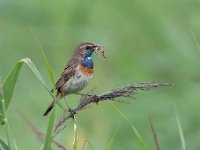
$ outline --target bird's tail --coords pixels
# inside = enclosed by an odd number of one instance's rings
[[[51,111],[54,106],[55,102],[53,101],[52,101],[48,108],[46,110],[44,114],[43,115],[43,116],[47,116],[50,111]]]

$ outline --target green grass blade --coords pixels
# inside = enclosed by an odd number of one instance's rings
[[[77,126],[75,118],[74,121],[74,137],[73,146],[73,150],[77,150]]]
[[[19,74],[21,68],[23,63],[21,61],[17,63],[14,67],[9,75],[5,81],[3,85],[3,90],[5,102],[5,104],[6,110],[9,105],[13,94],[14,88],[16,84]]]
[[[2,124],[5,128],[6,135],[8,144],[9,147],[12,148],[12,141],[10,128],[9,123],[7,117],[6,109],[5,106],[5,102],[3,92],[1,88],[0,90],[0,104],[2,108],[1,111],[2,111],[2,115],[0,116],[0,120],[1,126]]]
[[[124,118],[131,127],[133,131],[133,132],[140,143],[143,148],[143,150],[148,150],[146,143],[145,144],[144,140],[141,135],[136,128],[129,119],[128,119],[124,113],[122,113],[120,109],[111,102],[110,103],[115,110]]]
[[[191,28],[190,26],[189,31],[191,34],[197,47],[197,48],[199,51],[200,53],[200,43],[197,36],[194,31],[192,27]]]
[[[14,144],[15,150],[19,150],[19,149],[15,140],[14,139]]]
[[[0,150],[10,150],[10,149],[0,138]]]
[[[11,101],[14,89],[20,72],[22,65],[25,64],[28,66],[37,78],[42,84],[44,87],[49,93],[51,95],[53,99],[55,99],[53,94],[49,91],[48,87],[42,77],[38,70],[32,61],[28,58],[25,58],[16,63],[14,67],[8,76],[3,85],[3,91],[5,102],[5,108],[7,109]],[[3,108],[1,102],[0,104],[0,113],[2,116],[3,112]],[[0,117],[0,122],[2,122],[2,117]]]
[[[87,142],[88,144],[90,148],[90,149],[94,150],[94,148],[91,143],[88,139],[85,139],[82,149],[83,150],[85,149]]]
[[[1,82],[0,84],[0,104],[1,108],[0,112],[1,110],[0,119],[0,124],[4,126],[5,128],[5,130],[7,138],[8,145],[10,148],[11,150],[12,146],[12,141],[10,128],[9,123],[7,117],[7,115],[5,105],[4,95],[2,89]]]
[[[31,27],[30,29],[29,29],[38,45],[39,49],[40,49],[45,62],[45,66],[49,77],[52,84],[53,89],[52,87],[53,90],[55,86],[55,79],[50,65],[45,53],[43,48],[42,45],[38,39],[36,34],[35,33]],[[57,101],[55,101],[58,106],[62,109],[64,110],[65,109],[60,102],[56,100]],[[54,96],[53,99],[55,100]]]
[[[94,148],[92,144],[88,139],[87,142],[89,146],[92,150],[94,150]]]
[[[179,116],[177,110],[176,105],[177,104],[173,103],[175,115],[176,117],[176,121],[178,128],[181,141],[182,149],[182,150],[186,150],[186,147],[185,140],[182,128]]]
[[[55,85],[55,81],[51,68],[47,58],[43,50],[42,53],[42,54],[45,61],[45,65],[50,79],[52,84],[52,87],[56,86]]]
[[[5,114],[4,109],[6,110],[8,107],[11,100],[13,94],[14,88],[16,84],[19,74],[22,64],[22,62],[18,62],[14,67],[8,76],[3,85],[0,93],[1,93],[0,95],[1,99],[4,99],[4,104],[2,103],[3,101],[1,101],[0,106],[0,114],[1,114],[0,118],[0,122],[3,126],[4,122],[5,124],[4,119],[5,116],[3,115]]]
[[[87,140],[84,140],[83,147],[82,145],[82,150],[84,150],[86,145]]]
[[[53,110],[50,117],[47,130],[45,136],[45,138],[43,150],[50,150],[51,145],[53,137],[53,131],[56,118],[56,113],[54,108]]]
[[[1,99],[0,103],[2,107],[2,111],[3,115],[0,119],[2,120],[0,120],[1,126],[2,124],[5,128],[5,130],[7,138],[8,145],[11,149],[12,143],[11,133],[10,129],[9,122],[8,122],[6,110],[5,105],[5,100],[3,99]]]
[[[106,146],[106,150],[111,150],[111,145],[113,142],[116,136],[119,129],[120,123],[119,123],[115,130],[113,135],[109,141],[107,142]]]
[[[0,105],[0,125],[2,123],[1,120],[2,121],[4,117],[3,110],[3,105],[1,100],[3,99],[3,95],[1,83],[0,84],[0,103],[1,101]]]
[[[39,149],[39,150],[43,150],[44,144],[42,144]]]
[[[43,86],[46,90],[51,96],[55,101],[55,98],[53,94],[49,89],[47,85],[42,77],[40,73],[34,64],[31,60],[30,58],[25,58],[19,61],[22,62],[26,64],[31,70],[37,78],[42,84]]]
[[[48,88],[47,84],[45,82],[42,77],[40,73],[34,64],[31,60],[30,58],[25,58],[20,61],[21,62],[22,62],[26,64],[27,66],[28,64],[28,66],[37,78],[42,84],[47,91],[52,95]]]
[[[30,31],[32,34],[39,47],[40,51],[41,50],[45,63],[46,68],[50,79],[53,87],[55,86],[55,81],[53,73],[47,58],[45,54],[44,50],[40,42],[37,37],[37,36],[33,30],[32,29],[31,27],[30,30]]]

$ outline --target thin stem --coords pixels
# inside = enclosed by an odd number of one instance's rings
[[[5,102],[3,98],[1,100],[3,110],[3,114],[4,118],[3,120],[5,124],[6,132],[7,139],[8,145],[11,149],[12,147],[10,146],[12,146],[11,142],[12,143],[11,133],[8,120],[7,117],[7,115],[5,107]]]

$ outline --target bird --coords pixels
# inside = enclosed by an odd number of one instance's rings
[[[64,70],[61,74],[60,78],[57,81],[55,85],[56,95],[55,94],[56,99],[60,99],[65,98],[66,95],[73,94],[77,94],[86,87],[93,76],[94,62],[93,64],[92,54],[98,50],[102,48],[102,46],[91,42],[83,42],[78,45],[75,50],[74,53],[71,58],[68,62],[64,69]],[[44,113],[43,116],[47,116],[48,114],[52,109],[54,106],[55,102],[54,99]]]

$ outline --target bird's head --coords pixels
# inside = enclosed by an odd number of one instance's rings
[[[88,42],[83,42],[85,43],[81,43],[77,48],[77,50],[76,55],[78,52],[78,55],[85,59],[89,57],[90,58],[92,56],[93,52],[99,51],[97,50],[104,47],[103,46],[96,44]]]
[[[101,52],[103,57],[107,58],[105,57],[107,57],[104,52],[104,47],[101,45],[96,44],[89,42],[86,42],[79,44],[78,47],[77,47],[75,52],[73,58],[78,58],[78,62],[79,60],[80,62],[83,66],[90,68],[93,68],[93,63],[92,56],[93,52]]]
[[[93,52],[97,52],[101,49],[103,49],[103,46],[89,42],[86,42],[79,44],[78,47],[77,46],[74,56],[75,54],[75,57],[79,59],[81,64],[86,67],[89,68],[93,68],[93,63],[92,56]]]

